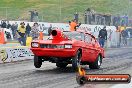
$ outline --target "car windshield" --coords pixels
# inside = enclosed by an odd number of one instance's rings
[[[75,32],[64,32],[62,33],[68,37],[68,38],[73,39],[80,40],[84,40],[84,34],[82,33],[77,32],[73,31]]]

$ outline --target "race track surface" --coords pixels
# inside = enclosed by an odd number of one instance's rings
[[[27,60],[29,61],[25,61],[10,63],[0,64],[0,88],[108,88],[117,84],[87,84],[83,86],[79,86],[76,82],[76,73],[72,71],[71,66],[72,65],[68,65],[68,67],[64,69],[60,69],[55,66],[55,64],[47,62],[44,62],[41,68],[40,69],[36,69],[33,64],[33,60]],[[102,74],[102,73],[105,74],[105,73],[109,74],[113,73],[111,74],[128,74],[132,75],[132,48],[120,48],[116,49],[110,49],[106,51],[106,57],[103,61],[103,63],[100,70],[90,70],[88,67],[87,72],[87,73]]]

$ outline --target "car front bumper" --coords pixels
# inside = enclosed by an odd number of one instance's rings
[[[37,56],[41,56],[50,57],[71,57],[75,56],[76,52],[76,50],[74,49],[49,49],[35,48],[31,48],[32,52]]]

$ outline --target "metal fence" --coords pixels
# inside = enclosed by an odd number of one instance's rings
[[[62,12],[59,7],[55,7],[56,8],[55,12],[52,8],[54,8],[52,7],[47,11],[48,10],[44,11],[46,10],[41,11],[43,10],[37,10],[38,14],[38,21],[41,22],[67,22],[72,19],[74,18],[74,12],[73,12],[69,14],[62,10]],[[0,20],[11,20],[9,21],[13,20],[22,21],[20,20],[30,21],[31,15],[30,11],[34,11],[36,9],[34,8],[33,8],[22,10],[18,8],[6,7],[0,7],[0,15],[1,13],[0,18]],[[83,21],[81,15],[80,16],[80,21]]]
[[[53,5],[49,8],[42,10],[37,10],[38,14],[38,21],[43,22],[65,22],[63,23],[73,20],[75,17],[76,12],[78,14],[78,18],[79,22],[89,24],[95,24],[104,25],[108,25],[110,24],[106,21],[104,15],[106,15],[102,13],[101,15],[100,12],[96,12],[95,10],[96,14],[92,15],[91,19],[88,14],[86,16],[86,11],[85,9],[80,11],[81,10],[76,9],[72,10],[67,9],[66,7],[61,5],[61,6],[54,5],[50,4]],[[0,7],[0,20],[23,20],[30,21],[31,13],[28,11],[34,11],[36,8],[25,9],[21,10],[20,8],[8,7]],[[115,14],[117,14],[116,12],[114,15],[111,15],[111,20],[110,25],[113,25],[113,17],[116,16]],[[94,19],[95,20],[90,22],[92,23],[89,23],[89,20],[92,20],[92,16]],[[71,6],[71,8],[77,7],[76,4],[75,6]],[[128,14],[128,15],[131,14],[131,10]],[[120,16],[121,16],[125,14],[120,14]],[[85,7],[87,7],[86,5]]]

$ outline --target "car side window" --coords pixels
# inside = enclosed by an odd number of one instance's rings
[[[90,43],[91,43],[91,36],[87,34],[85,36],[85,42]]]
[[[95,39],[93,38],[91,38],[91,43],[94,44],[95,44]]]
[[[83,38],[81,38],[84,42],[85,37],[84,39],[85,36],[84,33],[81,33],[81,37]]]

